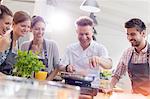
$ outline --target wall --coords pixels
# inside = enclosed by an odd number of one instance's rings
[[[110,54],[110,58],[111,56],[114,64],[113,67],[115,69],[123,50],[130,46],[126,38],[126,34],[124,30],[124,22],[125,22],[131,18],[136,17],[141,18],[147,24],[149,23],[150,15],[150,10],[149,4],[150,4],[148,0],[96,0],[100,3],[101,12],[95,14],[99,24],[95,27],[98,33],[96,36],[98,42],[104,44],[107,48]],[[54,29],[50,26],[48,26],[49,31],[45,34],[46,38],[55,40],[58,44],[59,46],[60,54],[62,55],[67,45],[76,41],[77,41],[76,36],[74,24],[74,22],[79,16],[84,15],[88,15],[89,17],[89,13],[80,10],[79,7],[82,1],[83,0],[62,0],[62,2],[58,2],[58,5],[51,6],[47,9],[46,10],[45,0],[39,1],[41,3],[37,4],[36,5],[34,9],[34,4],[30,3],[16,2],[9,0],[5,0],[4,3],[5,4],[14,11],[21,10],[27,11],[28,12],[32,15],[36,14],[41,15],[47,19],[48,14],[52,14],[52,12],[58,12],[59,9],[64,10],[70,17],[70,22],[65,22],[69,24],[69,27],[64,30],[60,30]],[[124,79],[127,83],[126,84],[126,88],[130,87],[128,83],[129,80],[126,76],[122,78],[124,82]],[[125,85],[124,83],[119,83],[122,85],[120,86]]]

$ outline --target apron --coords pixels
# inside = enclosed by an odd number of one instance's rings
[[[145,63],[131,63],[132,57],[133,55],[133,51],[131,57],[128,64],[128,70],[129,76],[131,80],[133,93],[137,94],[141,93],[140,94],[146,95],[150,95],[150,69],[148,61],[149,61],[150,46],[148,43],[147,58],[147,62]]]
[[[47,55],[48,57],[47,53],[46,44],[45,40],[43,40],[43,46],[44,54],[45,58],[44,59],[40,59],[39,57],[39,60],[43,62],[43,63],[46,67],[46,70],[40,70],[42,71],[46,71],[48,68],[48,60]],[[29,46],[28,53],[30,51],[33,43],[33,42],[32,40]]]
[[[16,62],[16,58],[15,60],[16,54],[12,52],[13,42],[13,32],[9,33],[11,34],[10,38],[11,36],[11,42],[10,46],[9,51],[4,62],[0,65],[0,72],[1,72],[7,75],[11,75],[12,74],[13,66]]]

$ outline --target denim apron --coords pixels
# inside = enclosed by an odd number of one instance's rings
[[[43,40],[43,46],[44,54],[45,58],[43,59],[38,59],[43,62],[43,63],[46,67],[46,69],[48,69],[48,58],[46,57],[48,57],[47,53],[46,44],[45,40]],[[32,47],[33,42],[32,40],[29,46],[28,53],[30,51]],[[46,71],[47,70],[42,70],[42,71]]]
[[[1,72],[7,75],[11,75],[12,74],[13,66],[16,62],[16,58],[15,60],[16,54],[12,52],[13,42],[13,32],[9,33],[11,34],[10,39],[11,37],[11,41],[9,51],[4,62],[0,65],[0,72]]]
[[[145,63],[131,63],[132,58],[133,54],[133,51],[131,57],[128,64],[128,70],[129,76],[131,80],[133,93],[137,94],[141,93],[140,94],[146,95],[150,95],[150,69],[148,61],[149,61],[150,47],[149,43],[148,45],[147,56],[147,62]]]

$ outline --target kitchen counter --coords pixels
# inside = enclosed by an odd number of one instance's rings
[[[150,99],[150,96],[144,96],[140,94],[133,94],[129,91],[126,91],[126,89],[123,93],[123,91],[118,91],[118,90],[114,92],[111,94],[112,95],[101,93],[102,92],[97,93],[97,95],[93,97],[86,95],[80,95],[80,98],[78,99]]]
[[[1,80],[0,83],[0,98],[3,99],[78,99],[80,92],[80,88],[78,87],[66,85],[54,82],[48,81],[40,82],[35,80],[23,78],[15,77],[11,76],[7,76],[6,78]]]
[[[140,94],[132,94],[128,92],[113,92],[111,96],[99,92],[97,95],[92,98],[91,96],[85,95],[80,95],[80,88],[78,87],[67,85],[59,83],[49,81],[45,81],[41,82],[35,80],[23,78],[20,78],[11,76],[7,76],[6,78],[1,80],[0,83],[0,98],[3,99],[150,99],[150,95],[149,97],[146,97]]]
[[[126,93],[119,93],[113,92],[111,96],[110,94],[110,96],[103,93],[98,93],[97,96],[94,97],[94,99],[150,99],[150,96],[147,96],[147,97],[140,94],[136,94]]]

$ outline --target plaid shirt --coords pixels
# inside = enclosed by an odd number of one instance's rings
[[[0,65],[4,62],[7,57],[8,53],[9,53],[9,49],[5,50],[4,52],[0,52]]]
[[[129,48],[126,50],[124,52],[117,66],[117,68],[113,76],[114,77],[115,77],[119,80],[123,74],[124,75],[128,70],[128,63],[131,57],[133,51],[133,54],[131,62],[134,63],[146,63],[147,61],[147,53],[148,43],[145,48],[140,51],[140,53],[137,53],[133,47]],[[150,62],[150,54],[149,56],[149,64]]]

